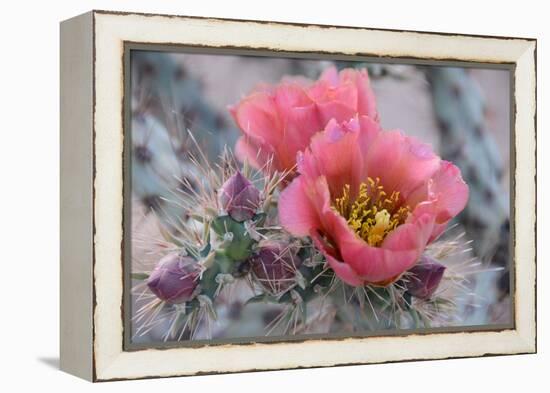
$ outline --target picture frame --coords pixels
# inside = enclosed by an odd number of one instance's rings
[[[269,370],[532,353],[536,353],[536,39],[497,37],[315,25],[99,11],[92,11],[61,23],[61,192],[60,349],[62,370],[91,381],[102,381]],[[130,198],[128,144],[129,137],[128,94],[130,50],[139,48],[172,51],[182,48],[201,52],[234,53],[246,51],[269,56],[364,58],[408,64],[486,64],[508,70],[511,77],[511,208],[510,227],[512,315],[511,325],[467,329],[423,330],[397,334],[301,338],[297,340],[243,340],[200,345],[132,346],[128,335],[130,292],[126,285],[131,273],[125,258],[129,251],[127,211]]]

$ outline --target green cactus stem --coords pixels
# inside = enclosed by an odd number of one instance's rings
[[[492,257],[492,262],[503,267],[508,264],[509,218],[509,195],[502,187],[503,164],[493,137],[488,131],[485,118],[486,104],[483,94],[473,77],[463,68],[439,67],[425,67],[426,74],[430,84],[435,112],[438,120],[442,143],[440,149],[442,158],[453,162],[460,168],[463,176],[470,188],[470,200],[460,218],[470,237],[476,240],[473,245],[477,255],[483,259]]]

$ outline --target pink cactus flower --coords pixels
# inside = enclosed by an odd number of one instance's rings
[[[311,236],[315,244],[325,256],[330,266],[342,280],[352,286],[373,285],[387,285],[395,281],[418,261],[426,246],[443,232],[448,222],[466,207],[469,190],[456,166],[439,158],[430,147],[398,131],[381,131],[377,122],[366,116],[358,116],[346,122],[330,121],[324,130],[313,137],[310,146],[298,159],[298,176],[282,191],[279,202],[279,219],[284,228],[296,236]]]
[[[376,111],[375,98],[370,86],[367,70],[344,69],[338,73],[335,67],[326,70],[316,82],[304,80],[288,79],[275,86],[263,85],[229,109],[243,134],[236,144],[235,151],[238,158],[242,160],[247,159],[252,166],[265,171],[294,172],[296,164],[296,154],[306,148],[314,134],[324,129],[329,120],[334,118],[338,122],[348,120],[357,114],[368,116],[376,120],[378,116]]]

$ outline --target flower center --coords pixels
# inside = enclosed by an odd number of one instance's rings
[[[373,179],[369,177],[366,182],[361,183],[357,195],[354,200],[350,194],[350,185],[345,185],[341,197],[335,199],[333,207],[336,211],[346,219],[349,226],[363,239],[371,246],[380,246],[386,235],[398,226],[404,223],[410,211],[409,207],[402,204],[399,192],[393,192],[389,195],[385,192],[379,178]]]

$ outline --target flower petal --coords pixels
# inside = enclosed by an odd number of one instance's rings
[[[333,119],[327,125],[324,131],[316,134],[311,140],[310,147],[298,161],[299,172],[310,177],[325,176],[330,187],[330,193],[334,199],[340,196],[345,185],[350,185],[352,194],[356,193],[363,175],[364,162],[363,152],[379,132],[379,125],[366,117],[359,118],[355,117],[348,122],[338,123]]]
[[[350,120],[357,114],[355,106],[350,106],[342,102],[338,101],[330,100],[326,100],[328,101],[316,103],[318,108],[321,122],[325,124],[332,119],[336,119],[336,120],[341,122]]]
[[[296,154],[301,151],[305,150],[309,144],[312,136],[322,130],[322,126],[318,115],[317,109],[313,103],[309,105],[301,107],[295,107],[287,110],[282,118],[284,126],[280,143],[288,152],[288,158],[291,162],[288,167],[295,165],[296,161]]]
[[[422,213],[415,216],[413,212],[414,218],[399,226],[387,235],[381,247],[390,250],[423,250],[429,242],[434,227],[435,215],[427,213]]]
[[[255,143],[253,138],[246,135],[238,139],[235,146],[235,155],[239,160],[243,162],[246,160],[254,167],[262,170],[266,164],[271,161],[274,167],[278,167],[277,156],[274,155],[273,152],[267,151],[268,147],[258,143]]]
[[[320,228],[320,223],[318,213],[315,207],[315,202],[311,199],[317,197],[315,193],[308,192],[305,184],[304,178],[298,177],[293,180],[280,194],[278,207],[279,209],[279,222],[288,231],[296,236],[308,236],[313,228]]]
[[[462,211],[467,203],[469,195],[469,189],[467,185],[463,180],[459,169],[453,164],[447,161],[442,161],[439,170],[429,179],[412,192],[409,197],[407,202],[413,205],[418,203],[427,204],[421,201],[431,201],[430,209],[432,210],[435,218],[435,222],[430,241],[432,241],[444,232],[448,222]]]
[[[361,115],[365,115],[378,122],[378,115],[376,107],[376,100],[373,92],[371,88],[368,74],[365,69],[360,70],[348,69],[341,70],[340,78],[344,81],[349,81],[354,84],[357,90],[357,112]]]
[[[274,93],[274,97],[277,107],[281,112],[285,112],[290,109],[296,107],[302,107],[311,105],[313,102],[306,93],[303,88],[303,87],[295,83],[282,83],[281,85],[277,86]]]
[[[391,282],[416,263],[422,249],[398,250],[392,250],[381,247],[374,247],[369,245],[354,233],[350,233],[340,232],[338,240],[338,246],[342,255],[342,259],[365,281],[371,283],[387,283]]]
[[[334,271],[339,278],[343,280],[347,284],[353,286],[360,286],[364,285],[364,281],[360,278],[350,266],[344,262],[340,261],[332,255],[326,248],[322,240],[318,235],[312,233],[312,238],[316,247],[321,251],[325,257],[329,265]]]
[[[462,179],[460,170],[453,163],[446,161],[442,161],[439,171],[433,177],[432,192],[437,195],[437,214],[436,223],[442,223],[447,222],[459,213],[464,209],[468,200],[469,193],[469,189],[466,183]]]
[[[331,66],[324,70],[319,78],[319,81],[325,83],[330,87],[334,87],[338,85],[339,81],[339,76],[337,68],[335,66]]]
[[[413,138],[404,135],[399,131],[386,131],[380,133],[372,143],[366,155],[365,164],[365,170],[371,178],[379,178],[386,191],[399,191],[402,197],[406,199],[410,192],[426,181],[439,169],[440,159],[433,151],[430,146],[422,143]]]
[[[320,174],[326,177],[330,188],[331,195],[336,196],[341,194],[346,184],[358,186],[362,160],[357,142],[359,131],[359,125],[357,120],[347,123],[339,124],[333,119],[327,126],[324,132],[316,134],[312,139],[310,145],[310,150],[306,152],[304,156],[305,160],[315,160],[315,164]]]
[[[273,98],[265,92],[257,92],[244,99],[236,108],[233,108],[232,113],[238,125],[244,133],[271,145],[276,145],[281,136],[279,130],[282,128],[277,114],[275,110],[275,104]]]

